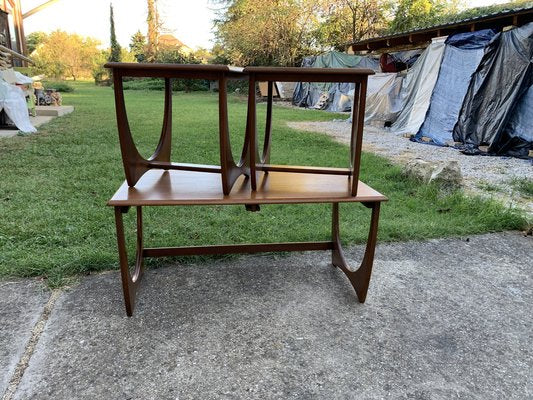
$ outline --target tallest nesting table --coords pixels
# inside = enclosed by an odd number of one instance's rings
[[[113,74],[118,133],[126,180],[107,204],[114,207],[121,276],[127,315],[132,316],[136,293],[143,271],[143,259],[149,257],[278,251],[332,250],[332,263],[343,271],[352,283],[360,302],[365,301],[371,274],[377,235],[380,203],[387,198],[358,180],[359,176],[367,78],[372,70],[338,69],[250,67],[244,69],[219,65],[139,64],[128,63],[107,63]],[[145,248],[143,239],[142,206],[212,205],[244,205],[248,211],[258,211],[261,204],[290,204],[295,203],[332,203],[332,240],[323,242],[300,242],[153,248]],[[355,82],[352,126],[348,168],[333,168],[279,165],[270,164],[273,88],[274,81],[317,82]],[[220,165],[202,165],[171,162],[172,91],[171,79],[205,79],[217,81],[219,88],[219,139]],[[159,77],[165,80],[165,102],[162,129],[159,142],[152,156],[144,159],[137,150],[130,131],[121,80],[125,77]],[[358,202],[372,210],[368,239],[362,263],[356,271],[349,268],[341,247],[339,227],[339,204],[343,202]],[[228,125],[227,94],[227,79],[249,79],[249,87],[247,121],[243,147],[239,161],[235,160],[231,150]],[[130,274],[122,216],[131,207],[136,207],[137,221],[137,246],[134,272]],[[260,152],[256,124],[256,82],[268,81],[267,108],[264,141]]]

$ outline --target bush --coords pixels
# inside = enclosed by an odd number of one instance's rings
[[[29,67],[14,67],[13,69],[16,71],[20,72],[20,73],[29,77],[30,77],[34,75],[32,69]]]
[[[74,91],[74,87],[65,82],[61,81],[42,81],[43,85],[45,89],[54,89],[59,92],[63,92],[65,93]]]
[[[145,78],[140,79],[136,79],[122,82],[124,90],[164,90],[165,85],[163,79]],[[173,91],[205,91],[209,90],[209,81],[205,80],[175,79],[172,82],[172,87]]]

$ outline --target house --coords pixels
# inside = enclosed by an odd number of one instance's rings
[[[182,54],[187,55],[193,52],[193,49],[186,45],[174,36],[170,34],[166,34],[159,36],[159,48],[177,48]]]

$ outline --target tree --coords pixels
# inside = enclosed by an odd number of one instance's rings
[[[327,10],[323,13],[322,22],[316,33],[317,41],[323,48],[332,47],[342,51],[346,49],[346,44],[379,34],[387,25],[385,14],[390,7],[388,0],[332,0]]]
[[[131,38],[130,45],[129,45],[131,53],[133,54],[137,62],[144,62],[146,59],[145,51],[146,49],[146,38],[139,29]]]
[[[48,35],[44,32],[37,31],[39,32],[33,32],[26,36],[26,43],[29,55],[30,54],[31,54],[47,39]]]
[[[210,51],[204,48],[200,47],[198,47],[192,52],[192,56],[196,59],[200,61],[202,63],[208,63],[211,58],[212,60],[212,55]]]
[[[160,21],[158,12],[157,7],[156,0],[147,0],[148,11],[147,18],[148,32],[146,52],[146,59],[148,62],[152,62],[156,59],[158,51],[159,37],[160,27]]]
[[[81,77],[90,77],[94,65],[94,60],[98,58],[101,52],[98,48],[100,42],[92,38],[86,37],[82,37],[76,34],[69,34],[63,31],[58,30],[49,34],[45,41],[38,47],[33,58],[36,64],[36,69],[40,72],[53,77],[58,78],[70,77],[75,80]]]
[[[457,12],[457,0],[399,0],[394,12],[395,17],[390,24],[390,32],[400,32],[423,27],[432,25],[438,23],[441,18],[445,15]]]
[[[110,3],[110,44],[111,48],[109,57],[109,61],[114,62],[121,62],[121,47],[117,41],[115,31],[113,8],[112,3]]]
[[[315,40],[314,31],[318,28],[320,12],[326,4],[326,0],[227,0],[218,2],[224,5],[220,12],[219,18],[215,23],[217,39],[227,58],[232,62],[243,65],[295,65],[305,55],[309,53]]]

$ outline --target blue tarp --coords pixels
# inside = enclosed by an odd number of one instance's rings
[[[447,141],[453,141],[452,133],[472,76],[481,61],[485,47],[495,35],[495,31],[487,29],[475,32],[462,33],[451,36],[445,42],[446,46],[437,81],[432,94],[430,106],[424,122],[415,138],[420,140],[422,136],[432,139],[433,144],[445,145]]]

